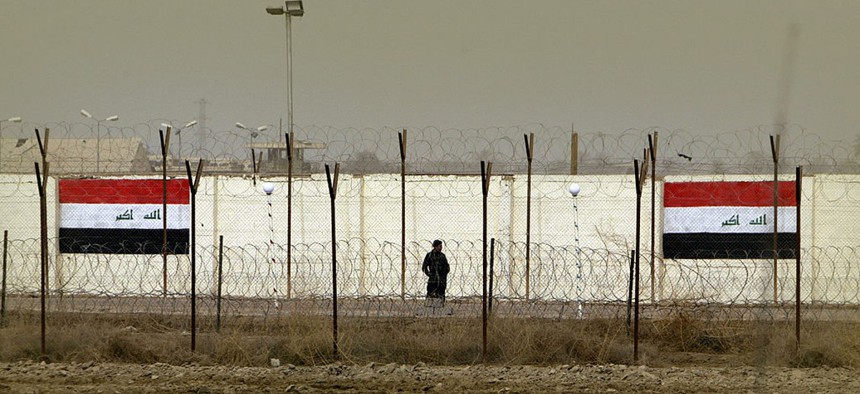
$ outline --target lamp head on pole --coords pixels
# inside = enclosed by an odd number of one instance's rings
[[[283,15],[300,17],[304,15],[303,2],[302,0],[287,0],[283,8],[277,7],[267,7],[266,10],[268,14],[273,15]]]
[[[243,124],[239,122],[236,122],[235,125],[238,128],[247,130],[247,127]]]
[[[275,186],[273,183],[267,182],[262,185],[263,190],[267,195],[271,195],[273,192],[275,188]]]
[[[19,123],[23,120],[22,119],[21,117],[13,117],[6,120],[9,122],[18,123]]]
[[[92,119],[93,117],[89,112],[84,109],[83,108],[80,112],[82,116]]]
[[[303,4],[302,0],[289,0],[285,2],[285,10],[290,16],[294,16],[301,17],[304,13]]]
[[[118,114],[117,116],[116,114],[105,119],[107,121],[117,121],[119,118]]]
[[[177,135],[184,129],[191,127],[197,124],[198,123],[196,120],[192,120],[184,125],[182,128],[174,128],[174,126],[170,123],[161,123],[162,128],[163,127],[169,127],[173,129],[175,129]]]

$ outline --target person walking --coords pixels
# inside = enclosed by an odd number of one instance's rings
[[[433,248],[426,255],[422,265],[422,270],[428,278],[427,285],[427,299],[437,298],[441,300],[442,305],[444,305],[445,299],[445,294],[447,282],[447,276],[450,269],[449,264],[445,255],[442,251],[443,243],[439,240],[434,240],[432,244]]]

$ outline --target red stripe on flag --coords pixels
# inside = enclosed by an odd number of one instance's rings
[[[664,207],[690,207],[713,206],[773,206],[773,182],[667,182],[664,186]],[[795,181],[781,181],[778,186],[779,206],[796,206],[795,190]]]
[[[150,179],[143,180],[113,179],[109,180],[95,179],[60,179],[59,184],[59,197],[60,203],[99,204],[163,204],[163,187],[162,180]],[[187,180],[177,179],[167,180],[167,204],[188,204],[190,189]]]

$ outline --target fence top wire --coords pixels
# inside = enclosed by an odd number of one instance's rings
[[[653,127],[612,132],[577,132],[576,165],[578,174],[623,174],[632,172],[632,159],[642,159],[644,149],[648,147],[648,135],[658,134],[656,171],[660,174],[749,174],[770,172],[773,168],[769,137],[781,135],[780,162],[782,172],[803,164],[806,173],[860,173],[860,139],[853,141],[828,140],[797,125],[781,126],[758,126],[743,130],[705,134]],[[85,175],[102,174],[156,173],[162,169],[159,132],[162,123],[182,124],[178,121],[156,119],[129,126],[62,122],[54,123],[5,125],[0,143],[0,171],[10,173],[32,172],[33,163],[40,158],[33,128],[51,128],[51,141],[64,140],[49,145],[48,159],[52,164],[52,173]],[[536,123],[509,127],[491,127],[476,129],[407,128],[406,165],[410,174],[477,174],[480,160],[493,162],[495,174],[518,174],[526,172],[528,163],[523,135],[535,134],[533,168],[534,174],[569,174],[571,170],[573,130]],[[323,172],[323,163],[339,162],[345,174],[400,173],[400,149],[398,135],[403,129],[388,128],[343,128],[309,125],[295,128],[294,171],[298,174]],[[167,165],[171,172],[182,172],[184,160],[206,159],[209,173],[248,174],[252,172],[251,147],[264,155],[261,173],[287,173],[285,135],[273,126],[264,131],[195,129],[172,131]]]

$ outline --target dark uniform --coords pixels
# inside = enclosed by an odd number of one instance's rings
[[[447,281],[447,276],[450,268],[445,254],[435,249],[426,254],[425,258],[422,265],[422,271],[428,276],[427,289],[427,298],[440,298],[444,300]],[[442,241],[434,241],[434,246],[440,245]]]

